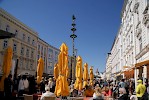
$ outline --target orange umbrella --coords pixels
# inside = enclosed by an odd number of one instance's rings
[[[79,55],[77,58],[76,71],[76,76],[75,87],[74,88],[78,90],[82,90],[82,79],[83,75],[82,66],[82,59]]]
[[[9,75],[12,64],[12,60],[13,52],[11,47],[8,47],[5,52],[4,58],[3,61],[3,68],[2,66],[3,70],[3,75],[0,81],[0,91],[3,91],[4,89],[4,80],[7,76],[8,78],[8,74]]]
[[[54,66],[54,75],[55,81],[58,77],[58,64],[57,62]]]
[[[43,72],[44,68],[44,62],[42,58],[41,57],[38,61],[37,72],[37,84],[39,84],[42,79]]]
[[[93,86],[93,80],[94,76],[93,73],[93,69],[94,68],[90,67],[90,85]]]
[[[86,84],[87,86],[88,74],[88,64],[86,63],[85,62],[84,66],[83,79],[84,81],[83,86],[85,89]]]
[[[69,94],[69,89],[67,80],[68,70],[68,48],[66,44],[64,43],[63,42],[60,48],[60,52],[58,56],[58,65],[59,75],[56,81],[55,94],[58,96],[68,96]]]

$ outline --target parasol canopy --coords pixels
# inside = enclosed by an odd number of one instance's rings
[[[58,56],[58,65],[59,75],[56,81],[56,83],[55,92],[56,96],[68,96],[69,94],[69,89],[67,80],[68,70],[68,48],[66,44],[64,43],[63,42],[60,48],[60,52]]]
[[[83,84],[83,88],[85,88],[86,84],[87,86],[88,76],[88,64],[86,63],[85,62],[84,66],[83,79],[84,80]]]
[[[39,58],[38,62],[37,71],[37,84],[39,84],[42,79],[43,72],[44,68],[44,62],[42,58]]]
[[[7,78],[10,73],[11,68],[12,64],[12,60],[13,52],[11,47],[8,47],[5,52],[4,56],[2,70],[3,68],[3,75],[0,81],[0,91],[3,91],[4,89],[4,79]]]
[[[83,76],[82,65],[82,59],[79,55],[77,58],[76,71],[76,76],[75,87],[74,88],[78,90],[82,90],[82,80]]]

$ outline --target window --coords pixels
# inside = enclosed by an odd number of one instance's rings
[[[140,52],[142,49],[142,37],[139,38],[139,42]]]
[[[6,38],[3,43],[3,48],[7,48],[8,42],[8,40]]]
[[[132,53],[132,57],[131,60],[133,65],[134,63],[134,58],[133,60],[134,56],[133,58],[133,51]]]
[[[45,61],[45,56],[44,58],[44,63]]]
[[[22,39],[25,40],[25,35],[24,33]]]
[[[41,52],[43,52],[43,45],[41,48]]]
[[[133,34],[131,30],[131,43],[133,43]]]
[[[16,30],[15,32],[15,36],[16,38],[18,34],[18,30]]]
[[[40,45],[38,45],[38,51],[40,51]]]
[[[23,68],[23,62],[24,61],[20,60],[20,68]]]
[[[33,69],[33,64],[31,63],[30,65],[30,69]]]
[[[24,55],[24,47],[21,47],[21,55]]]
[[[34,51],[32,49],[31,53],[31,57],[35,56],[34,55]]]
[[[130,35],[128,37],[128,45],[129,45],[131,40]]]
[[[27,49],[26,53],[26,57],[29,57],[29,49]]]
[[[33,40],[32,40],[32,44],[33,46],[35,41]]]
[[[6,27],[6,31],[8,32],[10,28],[8,24]]]
[[[55,52],[55,62],[57,62],[58,56],[58,52]]]
[[[30,43],[30,37],[28,37],[28,43]]]
[[[37,60],[39,60],[39,56],[40,57],[38,54]]]
[[[44,54],[46,54],[46,48],[44,48]]]
[[[29,66],[29,61],[26,61],[26,69],[30,68],[29,67],[28,64]]]
[[[17,50],[17,44],[15,42],[13,45],[13,52],[16,52]]]

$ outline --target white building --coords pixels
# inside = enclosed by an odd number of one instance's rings
[[[149,10],[148,12],[149,4],[149,0],[124,0],[124,4],[122,9],[121,18],[121,23],[119,31],[111,49],[111,61],[112,73],[116,73],[117,74],[116,76],[122,75],[123,77],[128,78],[136,78],[134,79],[143,78],[149,78],[149,66],[148,68],[149,62],[149,19]],[[107,66],[110,61],[107,60]]]
[[[111,69],[112,71],[111,62],[111,53],[108,53],[106,61],[106,79],[109,80],[110,80],[110,78],[112,77],[111,73],[112,75]]]

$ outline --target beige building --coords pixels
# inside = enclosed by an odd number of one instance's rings
[[[6,31],[16,34],[14,38],[6,39],[1,39],[0,42],[0,75],[2,72],[2,68],[4,53],[5,49],[9,46],[12,47],[13,51],[13,63],[14,67],[17,67],[17,74],[28,74],[35,75],[36,73],[38,63],[38,59],[41,57],[43,58],[44,62],[44,71],[43,73],[51,75],[53,75],[54,64],[57,63],[58,59],[58,55],[60,51],[59,49],[52,46],[51,45],[40,38],[38,37],[38,33],[34,31],[22,23],[14,17],[2,9],[0,9],[0,29]]]
[[[42,73],[47,73],[46,70],[47,72],[47,67],[48,53],[48,46],[49,44],[45,42],[45,41],[40,38],[38,38],[37,43],[37,65],[38,63],[39,58],[42,58],[44,61],[44,72]]]
[[[0,40],[0,68],[2,69],[3,58],[5,49],[9,46],[12,47],[13,51],[13,62],[14,60],[15,67],[18,67],[18,71],[17,69],[18,74],[20,74],[27,73],[35,75],[36,65],[37,67],[36,58],[37,44],[38,34],[34,31],[25,25],[8,13],[2,9],[0,9],[0,29],[6,31],[16,34],[15,38],[8,39],[4,39]]]
[[[58,55],[60,51],[59,49],[50,45],[48,45],[50,44],[46,42],[40,38],[38,38],[38,40],[37,45],[38,43],[37,48],[37,62],[40,57],[43,58],[44,62],[44,72],[42,73],[47,74],[49,74],[47,75],[53,76],[54,68],[54,64],[58,62]],[[38,62],[37,63],[38,65]]]
[[[58,56],[60,51],[61,50],[50,45],[48,45],[47,54],[47,60],[46,73],[52,76],[53,76],[54,72],[54,64],[58,62]]]

